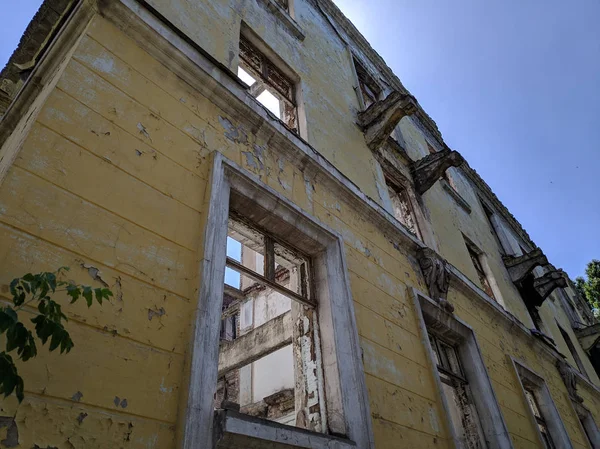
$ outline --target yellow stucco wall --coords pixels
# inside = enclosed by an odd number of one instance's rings
[[[110,303],[88,309],[82,304],[65,308],[75,348],[69,355],[59,356],[42,349],[36,359],[18,366],[26,382],[26,400],[19,406],[13,396],[0,402],[0,416],[16,416],[20,447],[99,448],[173,448],[185,385],[183,374],[198,291],[211,152],[217,151],[260,177],[262,181],[344,236],[346,254],[364,363],[377,448],[451,448],[452,443],[408,287],[427,292],[415,261],[388,239],[375,224],[360,217],[352,207],[278,154],[277,150],[244,129],[248,139],[229,140],[225,135],[228,127],[239,125],[104,19],[95,17],[32,129],[0,189],[0,285],[26,272],[71,267],[70,277],[79,282],[96,284],[88,270],[94,266],[116,295]],[[308,7],[295,12],[308,18],[304,53],[295,53],[289,35],[259,25],[255,28],[302,78],[310,142],[368,195],[379,202],[375,162],[359,129],[347,118],[357,106],[346,51],[340,44],[321,45],[327,34],[323,22]],[[587,447],[564,386],[551,361],[503,324],[489,309],[451,290],[449,297],[458,315],[474,328],[515,448],[540,447],[508,355],[521,359],[546,379],[575,447]],[[464,216],[438,184],[425,197],[442,255],[478,284],[460,234],[461,230],[489,254],[490,264],[510,311],[525,321],[527,314],[508,278],[478,205],[470,217]],[[255,11],[228,8],[225,1],[172,9],[172,19],[225,65],[235,68],[240,15],[250,24],[261,22]],[[598,392],[582,392],[598,420],[600,411]],[[215,27],[225,17],[229,17],[229,26]],[[336,74],[336,89],[327,85]]]

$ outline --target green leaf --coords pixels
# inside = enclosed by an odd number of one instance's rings
[[[66,334],[66,335],[61,342],[61,354],[64,352],[68,353],[74,346],[74,344],[71,339],[69,334],[65,330]]]
[[[53,273],[47,273],[47,281],[50,288],[51,288],[54,293],[55,291],[57,286],[57,282],[56,275]]]
[[[10,284],[10,293],[14,298],[17,294],[17,286],[19,282],[19,280],[20,279],[16,278],[12,280]]]
[[[0,334],[3,333],[12,326],[16,323],[16,320],[12,314],[6,312],[9,310],[14,313],[14,309],[7,307],[6,308],[0,309]]]
[[[72,298],[71,303],[72,304],[76,302],[79,298],[81,294],[80,290],[78,286],[73,284],[69,284],[67,287],[67,294]]]
[[[94,291],[96,299],[100,305],[101,303],[102,305],[103,293],[102,288],[95,288]]]
[[[24,389],[23,380],[19,375],[16,367],[11,357],[4,352],[0,352],[0,394],[3,394],[5,398],[10,395],[14,391],[20,403],[24,397],[23,393]]]
[[[66,331],[62,329],[57,329],[52,336],[51,343],[50,341],[49,351],[53,351],[60,345],[62,341],[65,336]]]
[[[86,300],[88,307],[92,307],[91,306],[93,302],[92,289],[90,286],[84,286],[83,289],[83,295]]]

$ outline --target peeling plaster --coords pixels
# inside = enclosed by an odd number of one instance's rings
[[[82,262],[80,265],[82,268],[87,270],[90,277],[94,280],[99,282],[105,287],[109,287],[108,283],[107,283],[102,279],[100,270],[97,268],[93,266],[86,264]]]
[[[234,126],[230,120],[226,118],[219,116],[219,121],[221,125],[225,131],[224,136],[233,142],[245,144],[248,143],[248,136],[243,127],[238,127]]]

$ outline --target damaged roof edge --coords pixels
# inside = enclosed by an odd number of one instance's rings
[[[75,3],[75,0],[44,0],[42,4],[27,27],[17,47],[0,73],[0,119],[25,80],[23,74],[28,74],[55,34]],[[353,41],[369,58],[386,77],[393,86],[401,92],[409,93],[396,75],[353,24],[331,0],[313,0],[318,7],[328,20],[333,19]],[[465,164],[463,168],[469,178],[486,198],[494,205],[520,237],[532,247],[536,246],[520,223],[508,210],[474,169]],[[417,103],[418,107],[416,115],[419,120],[442,146],[446,146],[442,136],[434,120]]]
[[[23,34],[17,47],[0,73],[0,97],[4,96],[12,100],[35,65],[37,60],[59,29],[62,22],[75,2],[74,0],[44,0]],[[0,118],[9,106],[4,107],[0,100]]]
[[[383,59],[354,25],[343,13],[332,0],[313,0],[324,15],[330,15],[368,58],[387,78],[390,83],[402,93],[410,93],[404,86],[396,75]],[[520,237],[533,248],[537,247],[519,221],[515,218],[494,193],[489,186],[474,169],[467,164],[461,167],[473,184],[487,200],[491,202],[503,216],[516,233]],[[417,111],[416,116],[427,130],[443,147],[447,146],[434,120],[426,113],[417,100]]]

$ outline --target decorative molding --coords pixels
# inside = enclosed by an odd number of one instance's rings
[[[436,252],[429,248],[422,248],[417,253],[417,258],[431,297],[448,313],[453,313],[454,307],[446,299],[449,287],[449,279],[446,260],[440,257]]]
[[[453,167],[457,167],[461,165],[465,162],[462,156],[456,151],[446,148],[445,150],[430,154],[412,163],[411,168],[417,193],[422,195],[433,186],[448,168]]]
[[[571,398],[573,400],[578,403],[582,403],[583,399],[577,392],[577,382],[578,378],[575,374],[574,370],[566,361],[562,360],[557,360],[555,364]]]
[[[395,91],[388,95],[384,100],[380,100],[372,104],[367,110],[363,111],[358,114],[358,123],[364,131],[367,144],[371,150],[376,151],[385,143],[394,129],[403,117],[412,114],[416,111],[416,102],[412,96]]]
[[[534,250],[521,256],[504,256],[503,261],[509,273],[509,275],[513,283],[518,284],[522,282],[537,266],[543,266],[548,264],[548,260],[539,247]]]
[[[541,298],[541,302],[535,305],[539,307],[546,298],[557,288],[565,288],[567,285],[564,272],[561,270],[553,270],[546,273],[541,277],[535,279],[533,285],[534,288]]]

